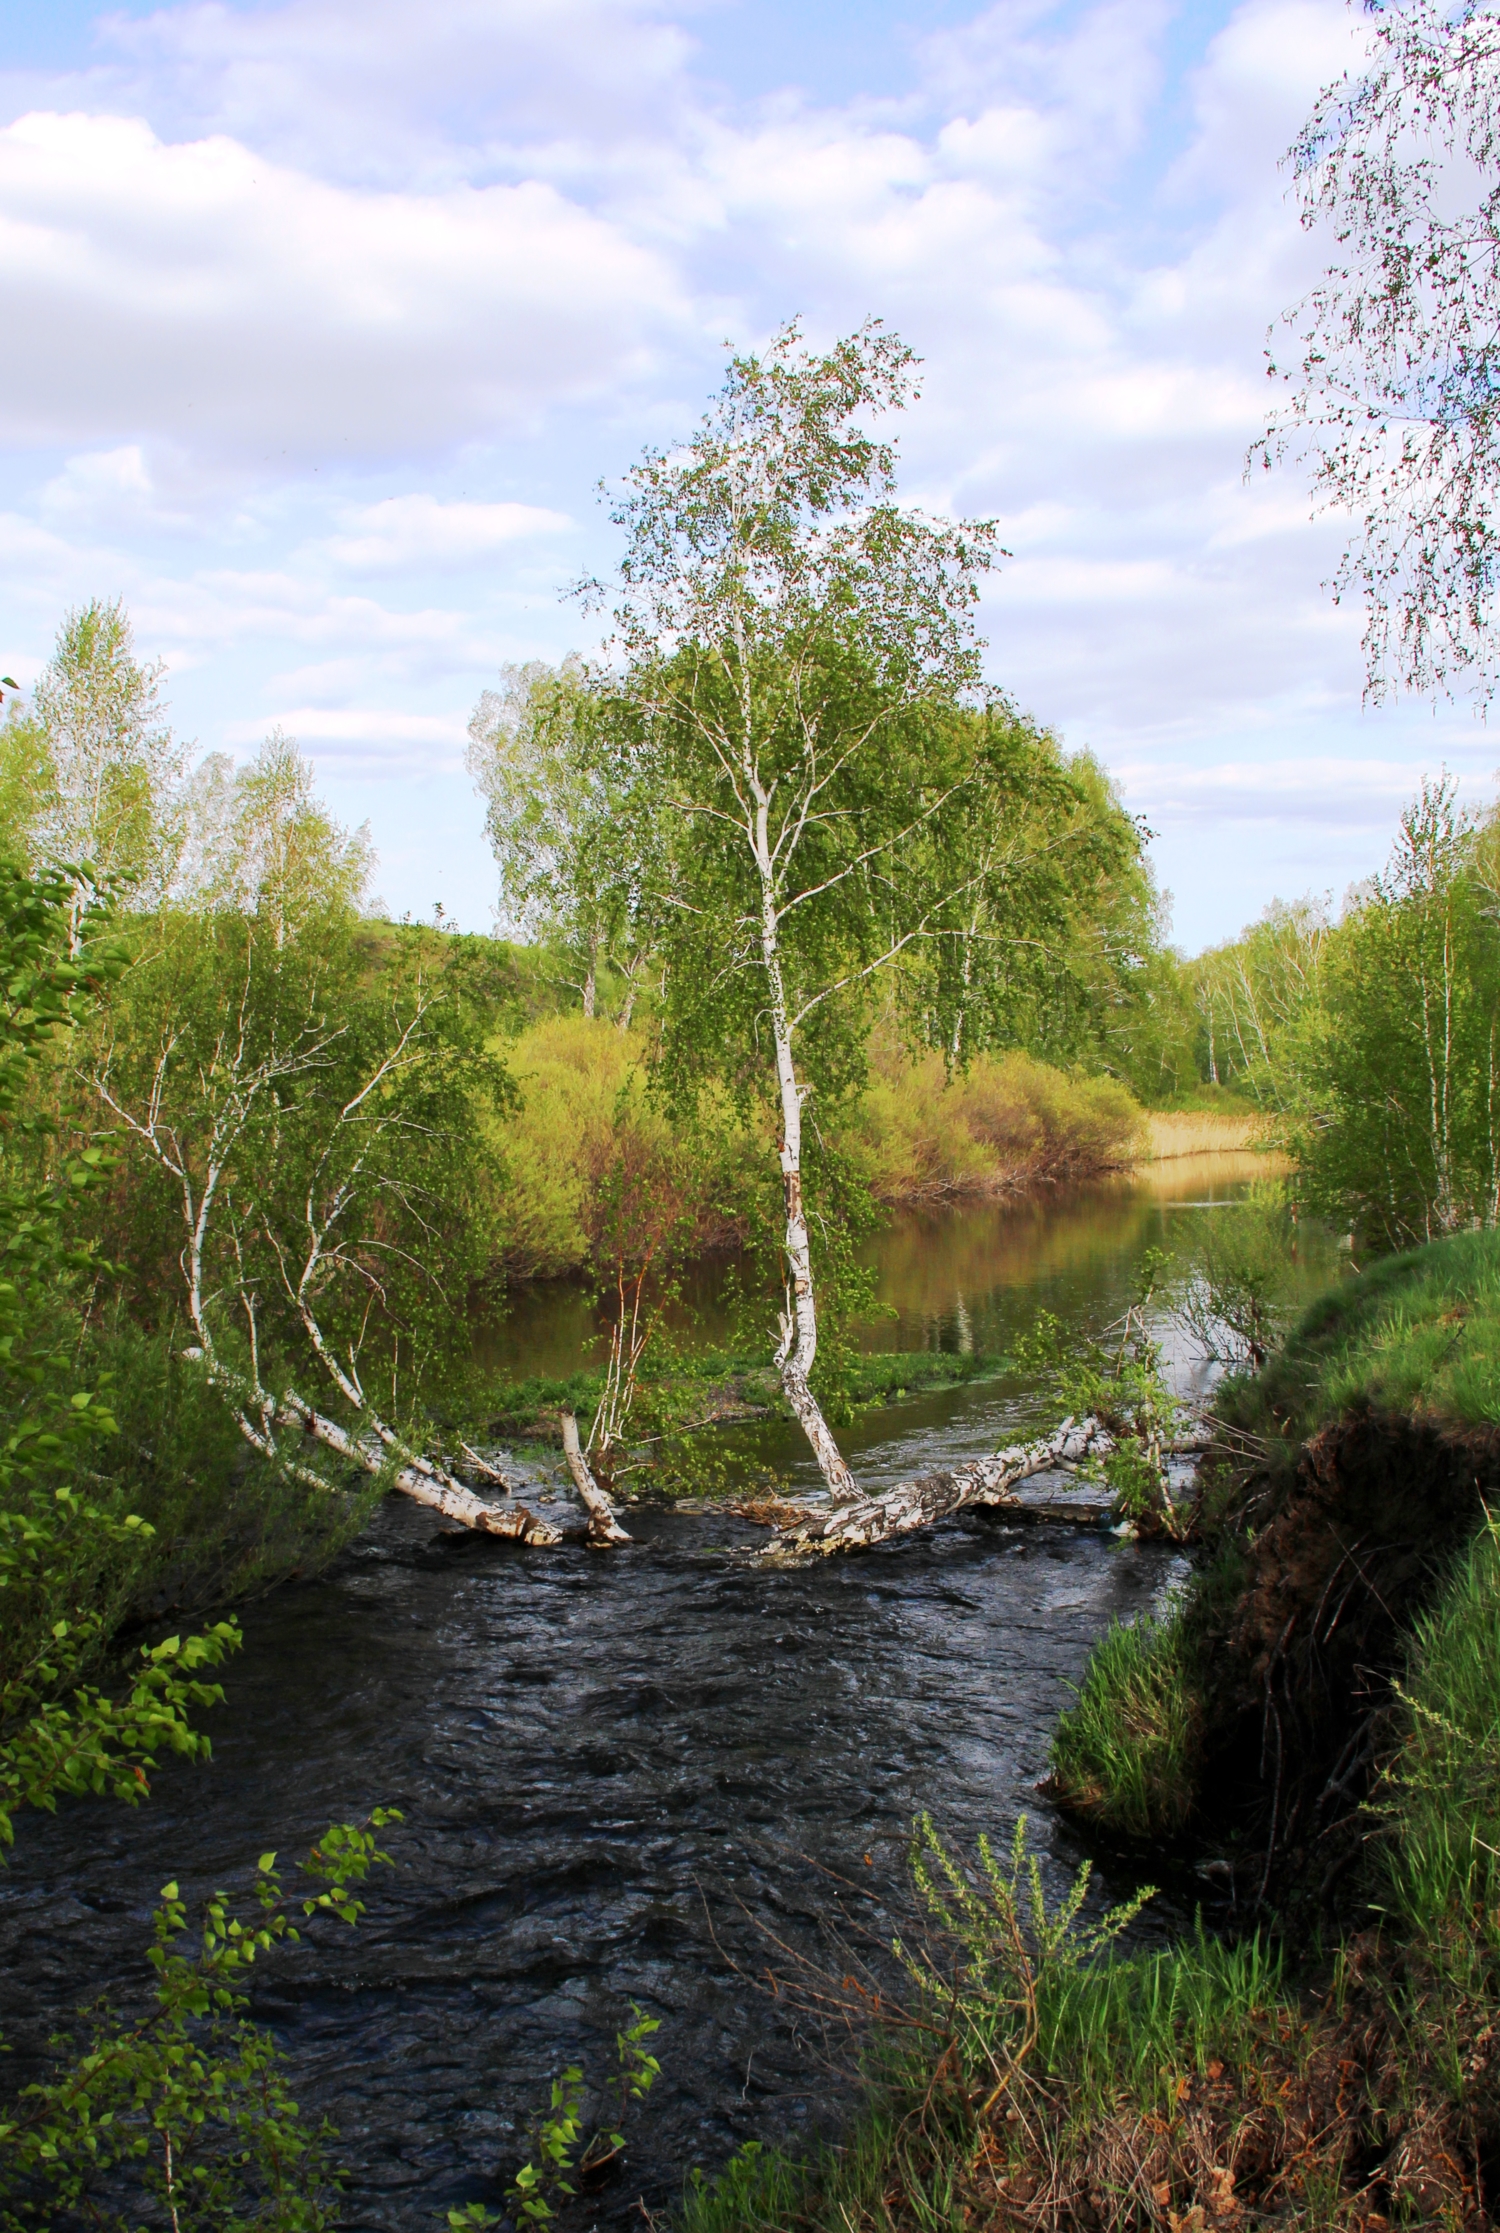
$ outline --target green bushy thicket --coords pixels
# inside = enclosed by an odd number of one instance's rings
[[[725,1099],[707,1095],[690,1130],[674,1122],[649,1091],[647,1037],[574,1012],[543,1019],[502,1044],[520,1105],[497,1124],[495,1140],[505,1175],[496,1206],[499,1259],[512,1276],[553,1276],[588,1266],[598,1249],[599,1195],[611,1168],[656,1160],[673,1168],[676,1213],[695,1249],[744,1239],[753,1227],[755,1190],[764,1190],[754,1116]],[[1073,1075],[1021,1054],[979,1057],[951,1076],[937,1054],[916,1055],[883,1031],[872,1044],[869,1082],[830,1122],[831,1143],[847,1161],[849,1177],[885,1205],[1003,1193],[1042,1180],[1084,1176],[1128,1163],[1143,1147],[1143,1115],[1128,1089],[1109,1077]]]

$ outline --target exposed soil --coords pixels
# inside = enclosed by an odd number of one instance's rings
[[[1417,1417],[1368,1412],[1330,1424],[1305,1445],[1290,1476],[1259,1474],[1247,1483],[1243,1517],[1253,1527],[1241,1590],[1206,1641],[1206,1738],[1197,1822],[1199,1836],[1233,1851],[1235,1904],[1273,1900],[1286,1919],[1313,1925],[1328,1921],[1348,1899],[1363,1838],[1360,1811],[1381,1753],[1391,1692],[1413,1622],[1431,1597],[1450,1559],[1479,1525],[1487,1502],[1500,1500],[1500,1430],[1456,1430]]]

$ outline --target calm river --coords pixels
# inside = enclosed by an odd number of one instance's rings
[[[148,1807],[77,1806],[23,1823],[0,1901],[0,2026],[25,2059],[98,1981],[123,2005],[138,2003],[156,1888],[175,1875],[189,1897],[244,1882],[262,1848],[293,1857],[326,1823],[386,1802],[405,1811],[358,1934],[321,1931],[265,1962],[254,2011],[285,2039],[302,2104],[332,2116],[353,2175],[345,2223],[362,2228],[431,2228],[453,2202],[500,2201],[528,2123],[565,2060],[605,2076],[631,1999],[662,2019],[655,2044],[664,2068],[619,2181],[599,2198],[601,2223],[670,2205],[690,2164],[713,2170],[741,2138],[786,2136],[826,2118],[839,2093],[817,2043],[788,2025],[756,1985],[778,1939],[814,1952],[830,1927],[886,1936],[905,1896],[905,1836],[921,1806],[961,1845],[1028,1812],[1055,1883],[1083,1850],[1036,1796],[1052,1723],[1102,1626],[1147,1606],[1172,1576],[1171,1552],[1053,1526],[1011,1530],[978,1513],[870,1555],[783,1573],[754,1572],[725,1554],[753,1533],[715,1515],[630,1516],[637,1547],[620,1553],[531,1552],[444,1533],[394,1498],[328,1575],[248,1606],[209,1765],[163,1773]],[[875,1245],[882,1300],[895,1310],[868,1332],[871,1347],[1001,1349],[1041,1308],[1097,1329],[1121,1310],[1143,1248],[1181,1241],[1193,1221],[1234,1216],[1253,1180],[1250,1159],[1193,1159],[1103,1187],[901,1221]],[[882,1483],[993,1447],[1029,1418],[1024,1390],[991,1380],[867,1413],[842,1441],[863,1479]],[[586,1351],[593,1331],[576,1297],[526,1297],[495,1338],[506,1369],[558,1370]],[[794,1446],[761,1435],[755,1453],[797,1471]]]

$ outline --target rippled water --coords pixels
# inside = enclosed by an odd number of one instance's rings
[[[332,2115],[353,2172],[349,2225],[415,2228],[462,2199],[497,2201],[552,2073],[575,2056],[602,2076],[631,1999],[663,2019],[655,2044],[665,2068],[601,2218],[669,2205],[691,2163],[713,2169],[739,2139],[795,2133],[837,2110],[838,2077],[755,1986],[780,1941],[814,1952],[830,1925],[883,1935],[905,1895],[904,1839],[920,1806],[963,1844],[1028,1810],[1054,1879],[1081,1857],[1074,1837],[1035,1796],[1052,1724],[1101,1627],[1146,1605],[1171,1574],[1170,1551],[1055,1527],[1009,1529],[978,1513],[877,1553],[793,1572],[755,1571],[726,1554],[753,1534],[718,1516],[632,1515],[632,1550],[529,1552],[447,1533],[394,1499],[332,1573],[244,1608],[247,1648],[233,1664],[209,1766],[163,1773],[147,1809],[81,1805],[24,1826],[0,1902],[0,2020],[25,2057],[92,1986],[138,2001],[150,1905],[168,1875],[190,1894],[243,1881],[261,1849],[304,1847],[326,1822],[392,1803],[406,1811],[358,1934],[322,1931],[266,1965],[255,2011],[282,2033],[303,2103]],[[1124,1292],[1139,1252],[1191,1201],[1231,1213],[1248,1179],[1178,1172],[1152,1184],[907,1224],[885,1239],[881,1276],[902,1314],[877,1339],[986,1347],[1038,1305],[1096,1322]],[[893,1478],[992,1445],[1025,1411],[1022,1392],[990,1382],[866,1416],[846,1443],[867,1479]]]

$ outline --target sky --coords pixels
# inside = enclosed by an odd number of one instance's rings
[[[642,448],[690,432],[722,376],[725,346],[753,347],[794,315],[820,343],[879,315],[921,353],[924,394],[901,428],[902,495],[936,513],[997,518],[1010,555],[984,595],[987,674],[1068,745],[1096,751],[1148,826],[1177,941],[1190,951],[1236,934],[1271,898],[1341,892],[1384,859],[1402,799],[1445,764],[1476,803],[1491,796],[1499,748],[1467,707],[1362,704],[1361,616],[1329,599],[1344,523],[1314,518],[1297,472],[1245,473],[1269,405],[1266,332],[1315,279],[1329,243],[1303,231],[1281,158],[1321,85],[1359,58],[1361,16],[1337,0],[719,0],[210,0],[99,10],[84,0],[0,0],[0,667],[29,684],[70,606],[122,596],[184,739],[246,757],[275,725],[298,738],[338,816],[371,825],[386,908],[491,928],[497,880],[464,759],[468,715],[503,663],[593,648],[600,626],[567,598],[570,582],[611,568],[618,546],[598,493]]]

